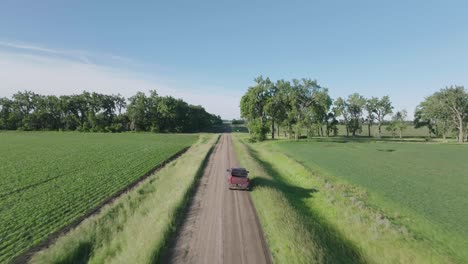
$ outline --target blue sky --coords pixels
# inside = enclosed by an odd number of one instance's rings
[[[275,80],[310,77],[329,89],[333,98],[358,92],[366,96],[390,95],[397,109],[407,109],[411,115],[415,107],[424,97],[447,85],[468,83],[468,1],[458,1],[226,1],[72,1],[7,1],[0,2],[0,96],[11,96],[15,91],[26,89],[42,93],[66,94],[79,92],[83,90],[122,94],[129,96],[140,90],[155,89],[161,93],[183,98],[191,103],[204,105],[208,110],[225,118],[239,117],[238,104],[240,97],[258,74]]]

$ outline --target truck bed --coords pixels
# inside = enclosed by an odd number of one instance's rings
[[[233,168],[227,171],[231,172],[230,173],[228,181],[229,187],[229,189],[248,189],[250,186],[250,181],[248,177],[248,172],[246,169],[242,168]]]

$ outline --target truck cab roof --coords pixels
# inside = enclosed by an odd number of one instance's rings
[[[238,177],[247,177],[249,172],[250,171],[248,171],[244,168],[232,168],[229,170],[231,174],[231,176]]]

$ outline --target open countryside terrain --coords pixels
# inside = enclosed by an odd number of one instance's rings
[[[59,238],[49,247],[39,252],[33,256],[29,263],[39,264],[46,263],[154,263],[164,250],[182,218],[183,211],[199,181],[203,174],[214,145],[217,141],[219,135],[209,134],[201,134],[199,138],[185,153],[142,181],[136,186],[106,206],[102,208],[100,212],[88,218],[75,228]]]
[[[239,164],[233,148],[230,134],[222,134],[206,166],[206,170],[201,180],[200,185],[185,215],[179,231],[168,251],[162,263],[264,263],[271,263],[270,254],[257,218],[256,211],[252,204],[249,192],[243,191],[228,190],[226,168],[238,167]]]
[[[468,155],[468,150],[467,146],[440,144],[358,143],[350,142],[346,143],[322,142],[283,142],[276,145],[288,155],[313,169],[319,168],[328,174],[362,186],[414,211],[453,232],[462,234],[468,238],[468,211],[463,209],[468,208],[468,201],[464,194],[468,193],[468,164],[465,159]]]
[[[164,161],[195,142],[197,135],[123,134],[101,134],[46,132],[6,132],[0,134],[0,220],[1,224],[0,229],[0,263],[10,260],[31,246],[40,242],[50,234],[71,223],[115,193],[132,183]]]
[[[468,244],[468,200],[466,199],[468,191],[468,164],[465,159],[468,155],[468,149],[466,145],[445,144],[398,143],[382,142],[378,143],[348,142],[303,142],[284,141],[277,143],[270,143],[272,148],[298,161],[311,171],[332,181],[348,183],[359,186],[369,194],[368,200],[364,201],[370,205],[391,213],[390,220],[407,227],[423,240],[431,240],[438,249],[442,248],[451,254],[467,261],[466,248]]]
[[[3,1],[0,10],[0,264],[153,264],[158,263],[221,264],[468,264],[468,88],[468,14],[468,1],[319,1],[188,1],[183,4],[173,1],[114,1],[111,6],[103,1],[44,1]]]
[[[427,148],[440,146],[445,155],[461,154],[450,147],[465,147],[461,145],[401,143],[346,143],[296,142],[283,140],[260,143],[249,143],[247,136],[237,134],[235,144],[241,165],[249,167],[255,188],[251,194],[274,260],[279,263],[466,263],[468,259],[467,250],[467,240],[465,234],[466,212],[465,207],[463,174],[452,171],[460,186],[431,179],[435,174],[429,176],[427,184],[419,182],[424,169],[418,165],[424,157],[430,159],[431,155],[424,155],[413,162],[414,172],[406,166],[396,166],[399,172],[413,178],[408,180],[396,179],[398,187],[388,184],[387,189],[394,193],[393,197],[404,196],[400,200],[385,196],[379,192],[377,187],[367,187],[345,178],[356,170],[362,178],[371,177],[374,172],[379,177],[391,177],[387,172],[380,174],[364,165],[389,170],[369,153],[363,161],[356,157],[356,167],[341,161],[339,148],[355,144],[365,149],[361,152],[356,150],[355,155],[361,156],[365,153],[374,151],[391,153],[389,146],[393,146],[398,150]],[[327,144],[336,144],[336,149],[331,151],[319,160],[335,160],[326,164],[333,166],[348,166],[348,171],[340,174],[335,174],[313,162],[313,158],[320,153]],[[412,200],[416,195],[435,196],[421,203],[416,211],[409,207],[415,204]],[[446,224],[440,224],[447,216],[455,219]],[[450,202],[445,211],[441,210],[441,205],[447,204],[446,199]],[[428,203],[432,202],[436,208],[432,212]],[[412,152],[405,156],[410,164]],[[424,188],[430,195],[421,193]],[[290,145],[297,145],[298,152]],[[444,162],[438,166],[450,165]],[[456,193],[446,195],[447,191]],[[432,191],[439,188],[444,190]],[[430,211],[425,215],[424,210]],[[457,220],[461,224],[454,224]]]

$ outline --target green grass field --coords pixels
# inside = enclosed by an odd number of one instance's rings
[[[0,134],[0,235],[0,262],[8,261],[28,248],[44,239],[51,233],[71,223],[107,198],[131,183],[171,156],[194,143],[198,136],[190,135],[125,134],[101,134],[46,132],[7,132]]]
[[[468,146],[452,144],[388,143],[369,143],[349,142],[345,143],[325,142],[300,142],[286,141],[277,143],[270,143],[272,148],[296,160],[312,171],[332,181],[358,186],[367,193],[364,202],[386,214],[388,219],[394,223],[408,228],[417,239],[428,241],[436,252],[440,250],[442,255],[448,254],[459,260],[468,261],[466,249],[468,245],[468,200],[466,195],[468,191],[468,164],[465,159],[468,155]]]
[[[468,155],[468,146],[440,144],[358,143],[344,143],[294,142],[276,144],[289,156],[299,161],[310,168],[320,168],[329,174],[359,185],[415,212],[452,232],[461,234],[468,237],[468,200],[466,196],[468,192],[468,163],[466,159]]]
[[[466,145],[433,143],[354,141],[337,138],[338,142],[313,140],[303,141],[271,140],[259,143],[250,143],[246,134],[236,134],[234,142],[241,165],[250,168],[253,186],[252,197],[275,263],[468,263],[468,240],[465,234],[467,219],[466,203],[467,171],[463,160],[468,150]]]

